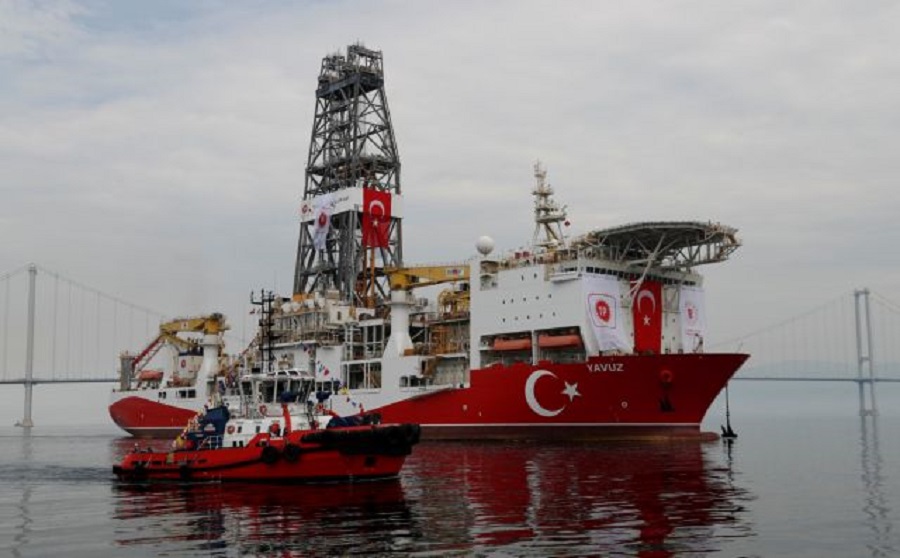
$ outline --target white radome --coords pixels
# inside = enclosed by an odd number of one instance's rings
[[[476,247],[478,251],[482,256],[486,256],[492,252],[495,245],[494,240],[490,237],[485,235],[479,238],[476,243]]]

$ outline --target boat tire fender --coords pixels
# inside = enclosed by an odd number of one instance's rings
[[[300,457],[302,451],[299,445],[293,444],[287,444],[284,449],[283,453],[285,460],[292,463],[297,462]]]
[[[261,461],[267,464],[271,465],[277,462],[280,456],[279,451],[274,447],[270,445],[266,445],[262,450],[260,457]]]

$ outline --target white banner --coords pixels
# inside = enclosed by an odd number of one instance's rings
[[[582,277],[585,308],[600,351],[610,351],[614,350],[627,353],[633,352],[633,345],[627,331],[625,321],[626,315],[621,306],[622,288],[619,279],[610,275],[595,275],[589,274]]]
[[[315,216],[313,235],[313,243],[316,250],[323,250],[326,245],[327,236],[330,229],[330,218],[335,206],[334,197],[330,194],[326,194],[316,198],[316,205],[313,212]]]
[[[331,215],[336,215],[350,211],[361,211],[363,203],[363,188],[345,188],[334,192],[323,194],[314,198],[301,201],[299,212],[301,222],[308,223],[314,221],[317,217],[316,209],[327,203],[331,208]],[[391,216],[395,218],[402,217],[403,198],[399,194],[391,193]]]
[[[684,352],[703,352],[703,342],[706,332],[705,296],[702,288],[690,286],[682,286],[680,290],[680,300],[679,305],[682,348]]]

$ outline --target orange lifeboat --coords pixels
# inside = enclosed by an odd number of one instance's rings
[[[162,380],[163,376],[163,371],[159,370],[144,370],[140,372],[138,377],[138,381],[143,382],[158,382]]]
[[[520,338],[510,339],[496,338],[493,343],[493,350],[500,351],[517,351],[530,350],[532,345],[530,338]]]
[[[582,340],[579,334],[573,334],[555,335],[543,334],[538,336],[538,344],[540,348],[553,348],[576,347],[582,346]]]

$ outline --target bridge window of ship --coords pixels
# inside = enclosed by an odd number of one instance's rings
[[[166,393],[165,391],[161,391],[160,393],[159,391],[159,399],[166,399],[167,394]]]

